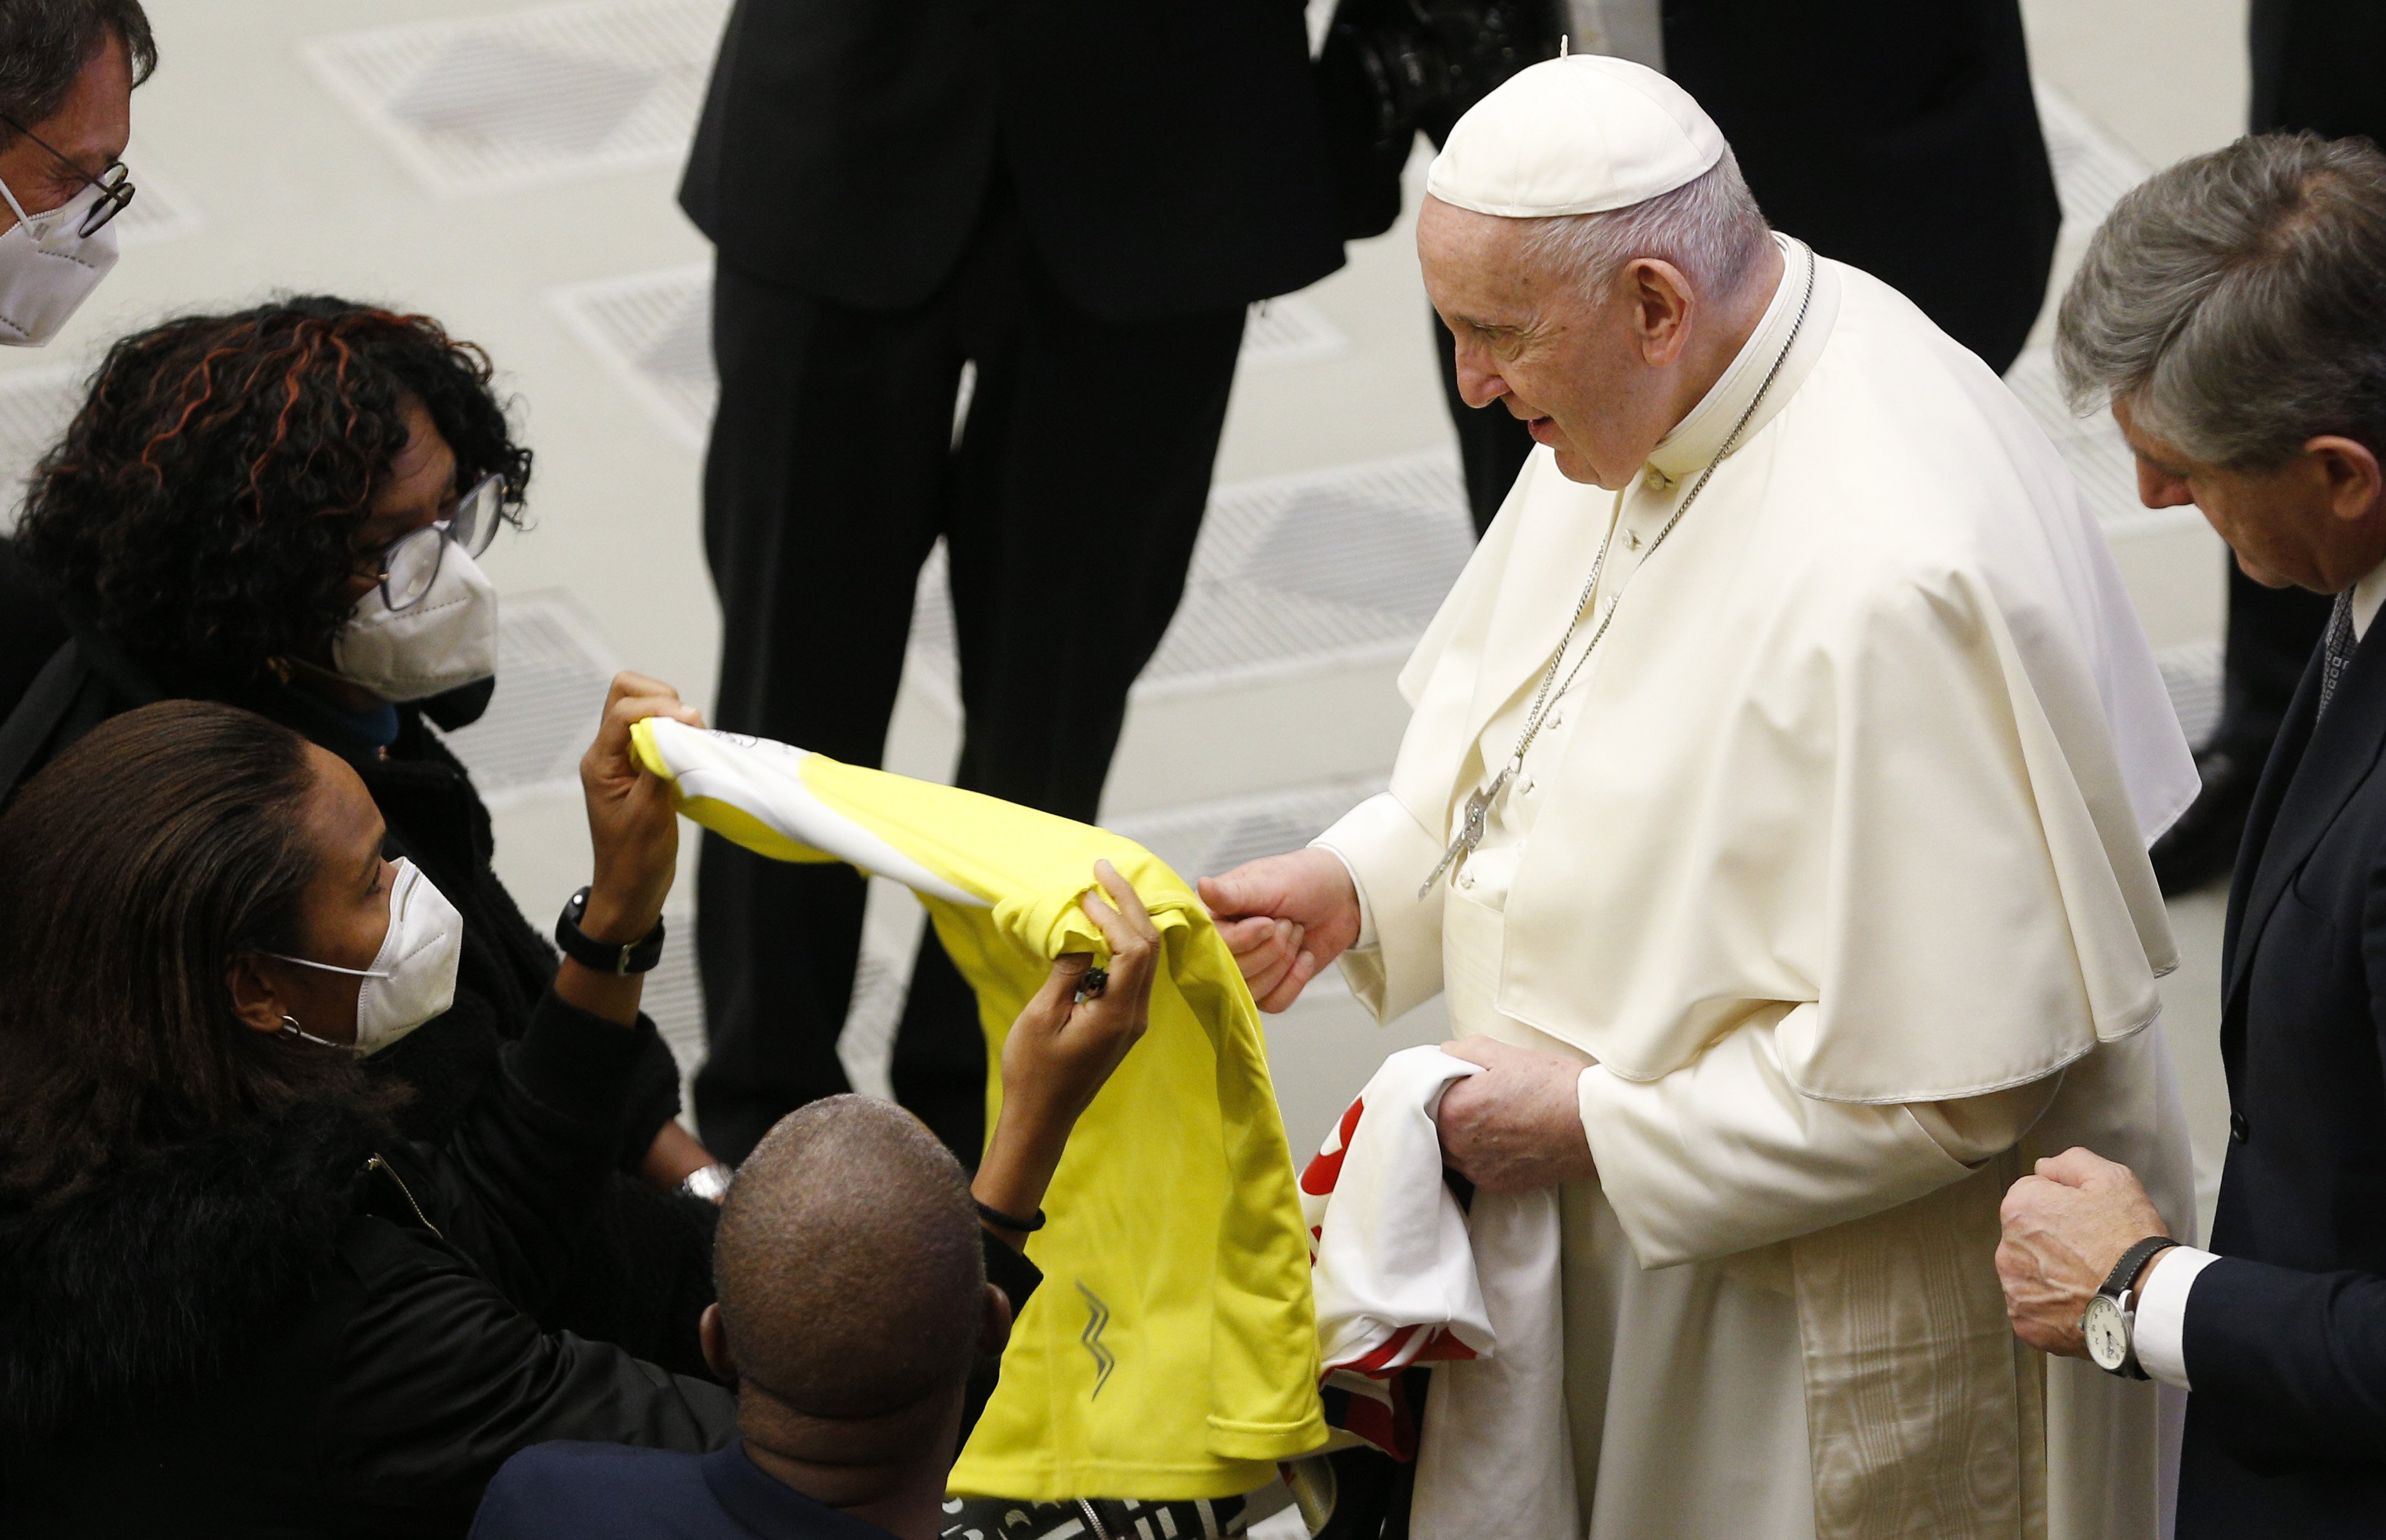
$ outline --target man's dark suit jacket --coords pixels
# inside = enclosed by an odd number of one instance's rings
[[[728,22],[680,196],[723,261],[751,277],[860,309],[898,309],[923,303],[955,268],[999,168],[1007,172],[1034,246],[1074,304],[1104,320],[1141,321],[1224,310],[1304,286],[1341,265],[1300,0],[738,0]]]
[[[2352,656],[2327,714],[2315,724],[2320,663],[2308,667],[2257,791],[2229,899],[2222,1043],[2232,1108],[2230,1137],[2211,1247],[2223,1257],[2196,1278],[2184,1318],[2183,1352],[2192,1385],[2179,1500],[2180,1537],[2386,1535],[2386,1072],[2380,1065],[2386,1017],[2386,624],[2377,624]]]
[[[489,1484],[471,1532],[472,1540],[890,1540],[887,1532],[811,1500],[764,1473],[747,1458],[741,1439],[706,1456],[598,1443],[558,1442],[533,1446],[509,1459]]]

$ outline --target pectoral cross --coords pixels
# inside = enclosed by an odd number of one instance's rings
[[[1466,804],[1457,835],[1452,840],[1441,859],[1418,890],[1417,898],[1423,901],[1445,874],[1476,850],[1486,835],[1489,809],[1515,769],[1513,762],[1501,770],[1492,782],[1472,794]]]

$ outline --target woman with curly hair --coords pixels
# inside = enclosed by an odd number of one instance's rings
[[[14,540],[0,541],[0,798],[106,719],[164,698],[238,704],[295,730],[356,770],[387,822],[391,855],[409,857],[462,913],[464,940],[452,1008],[365,1058],[369,1076],[410,1088],[400,1123],[409,1138],[443,1140],[498,1080],[501,1053],[522,1034],[558,960],[494,874],[491,820],[462,767],[425,722],[452,730],[479,717],[496,682],[496,594],[472,560],[501,524],[519,522],[533,455],[514,440],[485,356],[429,319],[312,295],[279,300],[237,313],[182,317],[123,338],[109,350],[63,439],[39,463]],[[647,1022],[622,1114],[618,1178],[545,1323],[616,1342],[675,1369],[703,1372],[693,1322],[709,1298],[710,1206],[673,1191],[711,1158],[676,1122],[679,1081],[668,1050]]]

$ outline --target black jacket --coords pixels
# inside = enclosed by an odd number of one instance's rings
[[[2222,1046],[2233,1111],[2212,1246],[2223,1258],[2200,1273],[2190,1294],[2182,1340],[2191,1392],[2179,1498],[2179,1536],[2386,1536],[2386,628],[2373,628],[2346,667],[2327,714],[2315,724],[2319,663],[2308,669],[2256,793],[2230,896],[2225,952]]]
[[[411,1085],[417,1096],[400,1116],[401,1133],[436,1144],[448,1136],[494,1081],[499,1048],[521,1033],[533,1006],[555,973],[557,955],[522,915],[494,871],[492,820],[463,769],[410,706],[399,708],[400,736],[387,750],[358,741],[294,692],[200,677],[176,677],[157,663],[136,658],[87,626],[77,638],[60,606],[19,560],[11,543],[0,539],[0,724],[6,724],[41,672],[73,636],[89,675],[22,771],[26,777],[106,717],[170,695],[220,700],[260,710],[341,756],[358,771],[387,822],[393,851],[411,858],[464,917],[464,940],[454,1008],[366,1062],[370,1072]],[[613,1158],[622,1174],[600,1209],[584,1254],[550,1306],[546,1321],[621,1343],[685,1371],[701,1371],[691,1322],[710,1297],[710,1207],[660,1194],[632,1176],[658,1130],[679,1111],[677,1070],[666,1045],[648,1028],[643,1032],[620,1108]],[[12,783],[0,777],[0,803],[23,777]]]
[[[1306,285],[1341,265],[1300,0],[738,0],[727,25],[680,194],[683,206],[729,265],[752,277],[855,307],[893,310],[923,303],[955,268],[999,168],[1011,180],[1021,218],[1039,255],[1072,302],[1105,320],[1137,321],[1224,310]]]
[[[1668,74],[1699,100],[1725,133],[1760,205],[1775,226],[1893,285],[1953,337],[2002,371],[2019,353],[2045,296],[2062,211],[2034,104],[2017,0],[1848,0],[1823,6],[1784,5],[1776,0],[1665,0],[1663,30]]]
[[[505,1058],[496,1083],[441,1146],[401,1140],[347,1108],[308,1105],[110,1170],[64,1201],[0,1216],[0,1534],[19,1536],[461,1534],[487,1479],[513,1451],[548,1437],[607,1439],[688,1450],[716,1447],[735,1433],[734,1397],[716,1384],[672,1376],[609,1345],[542,1333],[531,1317],[558,1288],[598,1201],[617,1138],[617,1108],[642,1039],[546,995]]]

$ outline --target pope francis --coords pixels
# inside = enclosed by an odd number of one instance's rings
[[[2194,795],[2193,766],[2109,555],[2054,450],[1996,377],[1889,287],[1767,229],[1715,127],[1679,87],[1628,62],[1575,56],[1522,72],[1460,121],[1433,166],[1417,232],[1424,272],[1471,402],[1502,401],[1540,444],[1399,681],[1413,711],[1390,783],[1307,849],[1248,864],[1202,886],[1263,1006],[1281,1010],[1330,959],[1385,1020],[1441,994],[1463,1056],[1487,1068],[1450,1089],[1438,1118],[1447,1159],[1487,1190],[1560,1189],[1567,1469],[1542,1473],[1572,1501],[1445,1518],[1418,1492],[1418,1540],[1802,1540],[1808,1536],[2153,1536],[2163,1525],[2157,1391],[2016,1346],[1993,1267],[2000,1196],[2030,1158],[2078,1144],[2137,1152],[2169,1223],[2193,1222],[2187,1143],[2155,1017],[2173,948],[2144,846]]]

